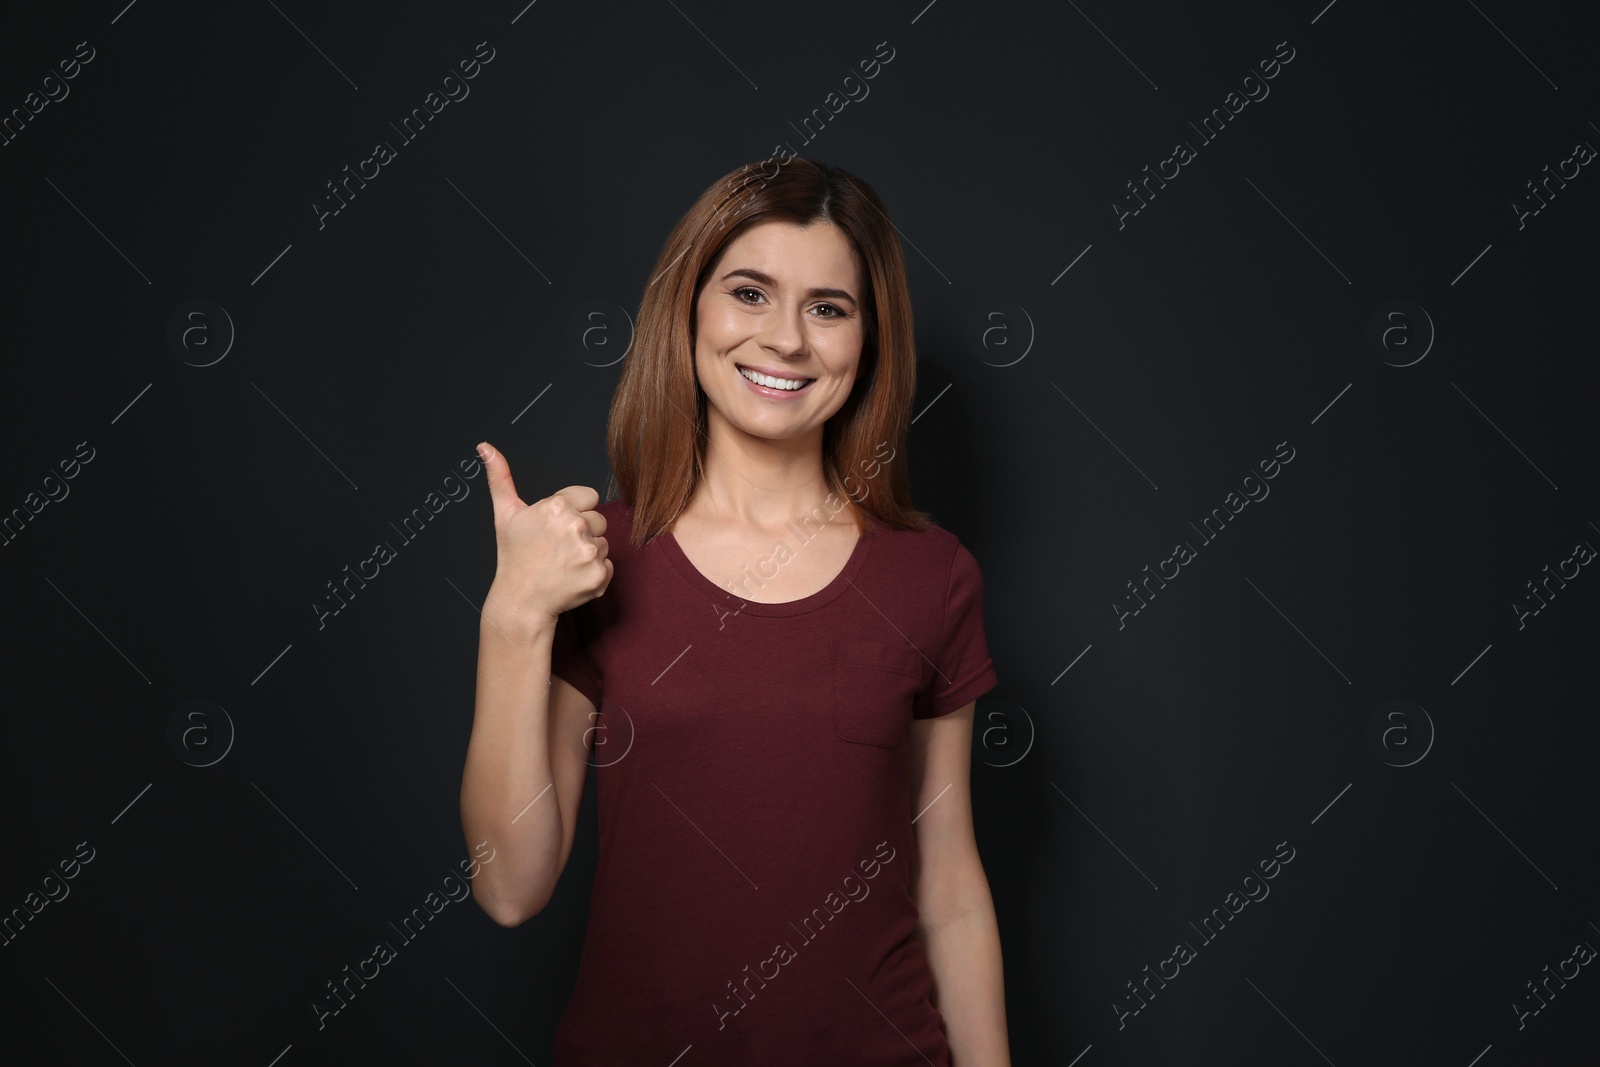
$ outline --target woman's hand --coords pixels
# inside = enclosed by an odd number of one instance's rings
[[[558,615],[604,594],[614,572],[605,537],[606,519],[596,509],[600,494],[589,486],[569,486],[531,504],[523,502],[516,491],[506,458],[485,441],[477,447],[483,459],[492,505],[497,547],[497,571],[484,605],[484,616],[498,625],[524,630],[552,626]]]

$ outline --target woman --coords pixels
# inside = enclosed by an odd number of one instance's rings
[[[903,447],[915,386],[912,316],[897,236],[875,191],[844,171],[796,157],[738,168],[706,190],[663,247],[611,408],[607,447],[620,497],[601,504],[594,488],[573,485],[528,505],[518,497],[505,457],[482,443],[494,511],[498,567],[482,613],[476,704],[460,802],[465,835],[498,850],[476,879],[474,898],[501,925],[517,926],[545,907],[571,850],[587,765],[596,765],[600,849],[577,988],[556,1033],[556,1064],[737,1064],[1008,1065],[999,937],[990,893],[974,842],[968,784],[974,700],[997,684],[983,633],[981,571],[957,538],[911,508]]]

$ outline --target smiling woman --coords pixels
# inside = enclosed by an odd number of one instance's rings
[[[617,386],[607,433],[615,482],[634,510],[634,544],[641,546],[689,509],[703,451],[714,464],[727,429],[748,440],[756,426],[765,427],[763,451],[808,458],[818,448],[825,489],[842,493],[844,479],[883,441],[902,449],[916,385],[913,317],[900,247],[885,207],[870,186],[846,172],[797,157],[753,184],[762,164],[743,166],[716,182],[681,219],[664,244],[641,306],[634,349]],[[899,526],[925,527],[928,517],[910,507],[909,474],[901,465],[871,516]],[[792,395],[741,376],[739,366],[775,377],[817,379]],[[784,401],[775,407],[753,399]]]
[[[473,888],[481,907],[504,926],[520,925],[545,908],[570,852],[588,766],[596,767],[600,849],[577,985],[555,1034],[555,1064],[671,1063],[691,1048],[695,1064],[1008,1066],[998,925],[973,835],[968,779],[974,702],[998,683],[984,634],[982,572],[957,537],[911,506],[903,449],[916,384],[912,316],[900,247],[886,208],[869,185],[841,170],[797,157],[757,186],[752,163],[715,182],[680,221],[661,250],[611,407],[607,441],[614,479],[606,502],[589,486],[569,486],[529,505],[517,495],[505,457],[483,444],[499,561],[483,610],[475,716],[462,785],[462,826],[469,840],[490,840],[502,858]],[[881,857],[877,891],[844,901],[830,890],[867,854]],[[848,935],[807,932],[837,914]],[[773,544],[796,541],[772,569]]]

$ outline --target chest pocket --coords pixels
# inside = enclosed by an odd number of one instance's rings
[[[845,640],[833,644],[833,716],[836,735],[845,741],[888,748],[898,747],[906,738],[912,715],[912,701],[922,684],[924,660],[917,650],[903,641]]]

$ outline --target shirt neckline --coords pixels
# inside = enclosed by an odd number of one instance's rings
[[[716,584],[696,568],[670,530],[663,530],[659,538],[667,557],[688,584],[729,607],[731,613],[776,617],[800,615],[820,608],[833,601],[851,584],[866,562],[877,533],[863,530],[859,535],[850,555],[841,571],[823,588],[810,595],[796,600],[770,603],[748,600]]]

